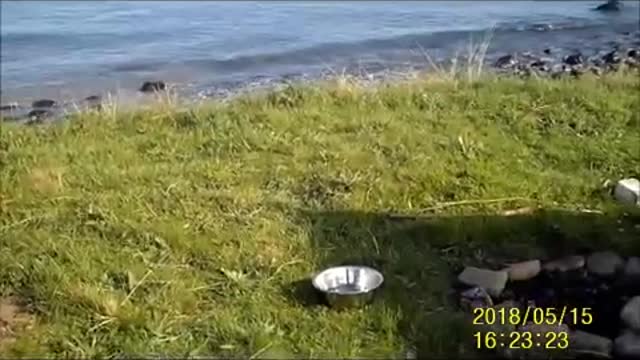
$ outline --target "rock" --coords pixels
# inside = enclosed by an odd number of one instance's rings
[[[144,82],[142,86],[139,90],[139,91],[144,92],[154,92],[164,90],[166,89],[166,85],[164,82],[160,81],[153,81],[149,82]]]
[[[47,99],[41,99],[33,102],[32,105],[33,108],[50,108],[55,106],[56,104],[57,103],[53,100]]]
[[[638,67],[640,63],[636,58],[632,58],[630,57],[626,59],[625,58],[624,64],[631,68],[636,67]]]
[[[103,107],[101,102],[102,98],[101,96],[97,95],[93,95],[89,96],[84,99],[88,104],[88,108],[94,110],[101,110]]]
[[[567,56],[562,60],[565,64],[573,66],[582,64],[584,61],[582,54],[578,52],[579,53],[572,54]]]
[[[610,251],[605,251],[601,252],[596,252],[590,255],[587,259],[587,268],[590,273],[600,276],[608,277],[614,275],[624,267],[624,260],[619,255],[614,252]]]
[[[630,257],[627,261],[624,270],[624,277],[629,280],[631,281],[633,280],[637,280],[639,284],[640,282],[640,257]]]
[[[640,332],[640,296],[636,296],[629,300],[622,309],[620,313],[620,319],[630,328],[635,331]]]
[[[549,55],[551,54],[551,49],[549,48],[544,49],[544,54]]]
[[[570,342],[570,347],[571,351],[577,354],[585,354],[602,356],[606,358],[611,356],[613,346],[613,342],[611,339],[601,336],[589,333],[584,331],[577,330],[572,332],[569,334]]]
[[[584,267],[586,262],[584,256],[577,255],[573,255],[554,260],[544,264],[543,268],[545,271],[552,272],[557,271],[561,272],[565,272],[579,269]]]
[[[512,264],[506,269],[505,269],[508,273],[510,281],[519,281],[528,280],[536,276],[540,273],[541,269],[541,262],[538,260],[531,260],[533,261],[519,262],[521,263]]]
[[[19,106],[18,103],[11,103],[4,105],[0,106],[0,111],[7,111],[14,110],[18,109]]]
[[[42,119],[43,118],[48,117],[52,115],[52,112],[47,110],[40,109],[37,109],[30,111],[27,115],[28,118],[32,120]]]
[[[570,73],[574,78],[579,78],[585,72],[582,69],[578,68],[571,68]]]
[[[620,5],[619,0],[608,0],[607,3],[603,4],[600,5],[593,9],[593,10],[597,11],[606,12],[615,12],[620,11]]]
[[[540,68],[542,67],[546,67],[547,65],[547,63],[545,61],[541,60],[536,60],[529,65],[532,67]]]
[[[475,286],[483,288],[493,297],[499,297],[506,285],[508,278],[508,273],[505,271],[495,271],[473,267],[467,267],[459,274],[458,279],[461,283],[471,286]]]
[[[630,205],[640,205],[640,180],[633,178],[630,178],[621,180],[615,185],[614,192],[614,198],[619,202],[623,204]]]
[[[100,95],[93,95],[86,97],[84,100],[88,102],[98,102],[102,100],[102,99]]]
[[[618,357],[630,359],[640,359],[640,334],[635,334],[630,331],[625,331],[622,335],[615,339],[614,344],[614,354]]]
[[[485,289],[479,287],[475,287],[464,291],[459,295],[461,296],[460,303],[462,309],[468,312],[472,312],[474,308],[483,307],[489,307],[493,306],[493,302],[490,296]]]
[[[602,60],[607,64],[616,64],[620,63],[622,59],[621,58],[619,53],[617,50],[613,50],[602,57]]]
[[[502,68],[506,68],[514,66],[517,62],[514,56],[512,55],[506,55],[497,59],[494,65],[495,67]]]
[[[631,58],[640,58],[640,52],[638,50],[634,49],[629,49],[627,53],[627,56]]]
[[[602,69],[600,67],[594,66],[590,68],[590,70],[593,74],[597,76],[601,76],[602,74]]]

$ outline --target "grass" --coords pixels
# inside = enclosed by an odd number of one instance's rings
[[[74,115],[64,124],[37,126],[0,126],[0,296],[22,298],[35,318],[34,326],[16,333],[11,342],[0,342],[2,356],[44,356],[50,354],[78,357],[151,356],[249,356],[255,358],[398,357],[411,346],[423,357],[474,352],[468,326],[450,298],[450,285],[461,266],[539,257],[545,258],[586,249],[612,248],[627,254],[640,253],[638,214],[618,206],[599,188],[605,180],[640,175],[640,108],[637,77],[614,74],[598,79],[587,75],[579,80],[495,79],[467,82],[420,80],[366,90],[345,83],[329,86],[293,87],[262,96],[244,97],[226,105],[210,104],[185,108],[166,106],[129,112],[115,109]],[[308,277],[324,266],[356,261],[380,267],[387,279],[376,303],[358,311],[333,311],[320,304],[308,287]],[[540,212],[506,216],[504,210],[536,205]],[[602,214],[578,212],[584,208],[600,210]]]

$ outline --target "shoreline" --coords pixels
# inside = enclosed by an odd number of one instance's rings
[[[354,69],[341,73],[327,71],[315,76],[300,75],[277,78],[272,78],[256,76],[254,81],[216,88],[216,87],[200,90],[190,88],[189,84],[175,83],[168,83],[160,79],[150,82],[160,85],[146,90],[143,83],[139,89],[122,88],[112,92],[93,93],[82,99],[63,100],[51,98],[36,99],[31,104],[14,102],[0,104],[0,116],[3,122],[38,123],[57,121],[72,113],[101,108],[105,105],[116,104],[121,107],[137,107],[156,104],[160,100],[176,101],[187,106],[207,101],[226,102],[241,96],[276,91],[291,85],[311,86],[322,83],[349,80],[365,87],[373,87],[386,83],[397,83],[421,77],[439,76],[463,72],[469,67],[477,68],[475,76],[480,72],[525,77],[550,77],[555,79],[567,76],[579,76],[587,72],[599,75],[609,71],[616,71],[619,67],[640,68],[640,30],[623,34],[617,42],[612,42],[607,48],[599,48],[594,55],[587,57],[580,51],[560,51],[550,48],[544,50],[540,53],[524,52],[505,54],[498,57],[495,50],[490,58],[487,53],[488,43],[481,44],[469,55],[454,57],[436,64],[424,53],[424,64],[420,66],[413,65],[407,68],[388,68],[372,73],[363,72],[362,69]]]

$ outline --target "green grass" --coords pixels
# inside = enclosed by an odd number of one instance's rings
[[[604,180],[640,175],[639,81],[636,76],[615,74],[599,79],[588,77],[567,81],[488,79],[472,83],[419,81],[367,90],[347,85],[298,87],[232,102],[187,108],[161,106],[148,110],[78,114],[64,124],[21,127],[0,123],[0,296],[17,296],[27,301],[36,321],[32,328],[16,333],[14,342],[0,346],[3,356],[66,355],[76,357],[98,356],[205,355],[271,357],[399,357],[408,346],[415,346],[424,357],[472,351],[473,339],[450,297],[450,285],[461,266],[556,255],[587,249],[613,248],[626,254],[640,253],[638,217],[634,211],[622,217],[622,210],[600,189]],[[333,311],[318,303],[305,279],[324,266],[356,261],[380,267],[386,277],[385,287],[371,306],[355,311]],[[538,205],[544,211],[520,216],[501,216],[502,210]],[[584,208],[602,210],[601,215],[571,211]],[[490,203],[475,200],[517,198]],[[393,215],[417,216],[413,221]]]

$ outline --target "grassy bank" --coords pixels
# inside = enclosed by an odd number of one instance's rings
[[[449,286],[460,265],[556,255],[586,248],[612,248],[625,253],[640,253],[638,216],[619,217],[621,210],[598,190],[604,180],[640,174],[640,108],[637,77],[613,74],[600,79],[586,76],[579,80],[485,80],[473,84],[419,81],[367,91],[345,84],[325,87],[293,88],[261,97],[240,99],[230,104],[130,112],[106,111],[76,115],[64,124],[45,126],[0,126],[0,296],[21,300],[30,319],[0,333],[0,354],[31,356],[55,353],[72,356],[153,355],[203,355],[277,357],[395,357],[412,345],[425,357],[472,350],[472,339],[449,298]],[[337,312],[318,304],[304,279],[324,266],[354,261],[378,266],[387,278],[377,302],[362,310]],[[545,211],[504,217],[504,210],[537,205]],[[603,214],[572,211],[585,208],[601,210]],[[398,220],[397,215],[415,215],[415,220]]]

